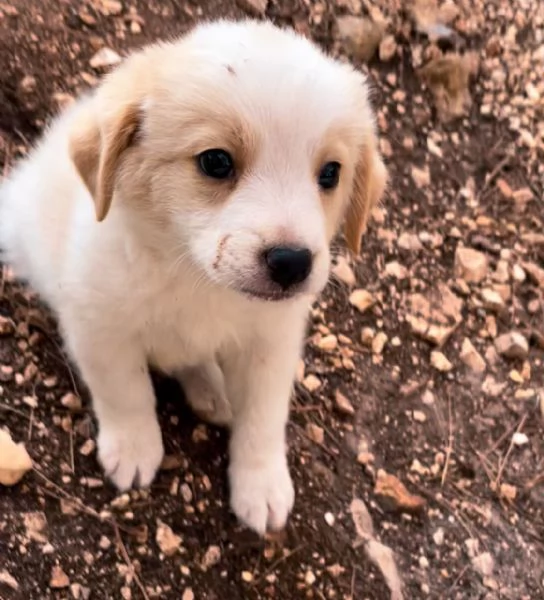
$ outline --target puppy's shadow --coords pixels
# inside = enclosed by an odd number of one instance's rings
[[[211,476],[210,470],[218,470],[214,475],[224,479],[228,434],[227,430],[205,423],[194,414],[188,404],[183,389],[176,380],[152,371],[151,376],[157,400],[157,408],[164,441],[166,454],[188,459],[192,468],[205,473]]]

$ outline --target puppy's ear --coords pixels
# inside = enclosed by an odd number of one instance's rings
[[[116,173],[122,153],[130,146],[140,125],[140,112],[137,106],[129,105],[122,107],[119,111],[104,118],[100,117],[92,110],[84,110],[76,122],[70,135],[69,148],[71,158],[78,172],[89,191],[94,201],[97,221],[102,221],[107,215],[111,205],[114,189]]]
[[[387,171],[377,147],[377,141],[373,134],[366,144],[362,149],[356,171],[353,191],[347,211],[344,226],[344,234],[348,248],[356,255],[359,255],[361,248],[361,238],[366,229],[368,219],[372,210],[381,199],[384,193],[388,179]]]

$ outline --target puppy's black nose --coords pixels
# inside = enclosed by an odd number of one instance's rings
[[[292,286],[302,282],[307,278],[311,271],[312,265],[312,254],[308,249],[302,248],[280,247],[275,247],[265,251],[264,256],[268,267],[270,278],[285,290]]]

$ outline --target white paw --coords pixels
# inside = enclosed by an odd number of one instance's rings
[[[130,489],[134,485],[141,487],[147,487],[151,484],[160,465],[164,454],[161,431],[157,420],[153,417],[145,421],[131,421],[116,425],[100,423],[97,442],[98,450],[98,457],[107,475],[120,490]]]
[[[267,529],[280,530],[284,527],[294,503],[294,490],[285,457],[281,455],[261,466],[252,465],[250,461],[239,461],[230,466],[229,471],[232,509],[240,521],[261,535],[264,535]]]

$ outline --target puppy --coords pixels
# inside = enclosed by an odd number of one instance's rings
[[[151,484],[163,457],[163,445],[148,368],[149,364],[179,379],[193,408],[212,422],[230,426],[229,474],[232,509],[240,520],[258,533],[284,527],[295,497],[287,465],[285,431],[294,376],[302,348],[309,305],[327,283],[330,261],[329,244],[343,221],[346,241],[355,254],[371,207],[381,198],[387,175],[377,148],[374,120],[364,76],[349,66],[328,58],[311,41],[266,22],[218,22],[201,25],[177,41],[150,46],[126,59],[92,94],[83,98],[56,119],[31,154],[16,167],[0,189],[0,243],[18,275],[29,281],[56,313],[67,348],[90,391],[98,424],[98,457],[107,474],[120,490]]]

